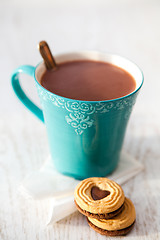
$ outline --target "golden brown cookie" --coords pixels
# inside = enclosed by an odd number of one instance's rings
[[[99,219],[90,218],[90,217],[87,219],[89,224],[94,230],[103,235],[110,236],[118,236],[127,234],[132,228],[135,222],[136,216],[136,214],[134,206],[130,199],[126,198],[125,197],[124,207],[121,213],[114,217],[110,219]]]
[[[75,190],[74,196],[76,205],[78,210],[84,215],[99,219],[104,218],[108,219],[116,215],[120,212],[122,211],[125,197],[122,189],[118,184],[111,180],[106,178],[102,178],[94,177],[92,178],[88,178],[80,182],[77,186]]]
[[[123,206],[124,204],[117,210],[113,212],[109,213],[101,214],[94,214],[81,209],[76,202],[75,200],[75,204],[79,212],[88,217],[96,218],[97,219],[101,219],[103,218],[108,219],[113,217],[120,213],[123,209]]]
[[[94,229],[94,230],[102,235],[111,236],[120,236],[125,235],[129,232],[130,232],[133,227],[135,222],[130,226],[124,229],[111,231],[105,230],[97,227],[93,224],[87,219],[89,226]]]

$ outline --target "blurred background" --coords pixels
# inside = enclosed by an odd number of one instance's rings
[[[79,1],[69,0],[30,0],[26,1],[14,0],[0,0],[0,38],[1,46],[0,50],[1,78],[0,98],[1,106],[1,110],[4,112],[14,110],[13,105],[15,102],[16,112],[21,111],[22,106],[17,101],[10,87],[10,76],[12,71],[21,64],[30,64],[35,66],[41,59],[37,46],[38,42],[45,39],[49,44],[54,54],[79,50],[96,50],[106,52],[116,53],[128,58],[138,64],[144,73],[145,79],[145,83],[139,96],[136,111],[152,111],[156,115],[157,109],[156,103],[160,101],[159,93],[159,89],[156,85],[159,81],[160,47],[160,0],[83,0]],[[33,79],[22,82],[34,98],[37,98],[33,85]],[[143,108],[144,104],[149,107]],[[8,106],[12,103],[12,107]]]

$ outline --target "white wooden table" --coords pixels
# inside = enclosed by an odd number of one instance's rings
[[[1,0],[0,5],[0,64],[1,68],[0,89],[0,240],[33,240],[38,239],[42,240],[59,239],[65,240],[86,239],[98,240],[107,238],[93,231],[88,226],[85,218],[77,212],[52,226],[46,227],[45,225],[48,215],[48,200],[40,201],[25,200],[18,192],[18,187],[25,176],[40,167],[49,151],[47,141],[45,127],[27,111],[15,97],[10,84],[10,76],[13,69],[22,64],[29,64],[36,65],[41,59],[36,46],[39,41],[45,39],[50,45],[53,52],[58,53],[70,51],[88,49],[118,53],[134,61],[144,70],[145,82],[137,101],[129,123],[124,144],[124,149],[144,164],[146,170],[124,185],[125,194],[134,201],[137,213],[137,219],[135,227],[131,233],[124,238],[128,239],[141,240],[139,239],[155,240],[160,239],[160,109],[159,105],[160,101],[160,8],[160,2],[155,0],[140,1],[136,0],[108,1],[104,0],[72,1],[39,1]],[[31,97],[38,103],[37,93],[32,78],[23,78],[23,85]],[[123,239],[118,237],[115,239]]]

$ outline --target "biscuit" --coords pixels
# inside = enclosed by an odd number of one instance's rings
[[[122,212],[117,215],[114,217],[110,219],[98,219],[100,220],[93,218],[87,218],[89,226],[93,228],[94,230],[103,235],[110,236],[118,236],[127,234],[132,228],[135,222],[136,218],[136,214],[134,206],[130,199],[126,198],[125,199],[124,206]]]
[[[93,224],[87,219],[89,226],[97,232],[101,234],[101,235],[112,236],[121,236],[125,235],[129,232],[130,232],[133,227],[133,226],[135,222],[130,226],[124,229],[111,231],[106,230],[99,228]]]
[[[108,219],[113,217],[120,213],[123,209],[123,206],[124,204],[118,209],[115,211],[110,213],[100,214],[94,214],[86,211],[80,208],[76,202],[75,200],[75,204],[79,212],[88,217],[90,217],[98,219],[104,219],[102,218],[107,219]]]
[[[75,202],[78,210],[84,215],[90,217],[96,218],[98,219],[105,218],[107,219],[112,217],[118,214],[122,211],[125,197],[122,188],[118,184],[111,180],[106,178],[102,178],[95,177],[91,178],[88,178],[80,182],[77,186],[74,193]]]

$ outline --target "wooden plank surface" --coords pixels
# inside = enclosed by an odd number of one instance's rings
[[[1,66],[0,93],[0,216],[0,240],[26,240],[77,239],[97,240],[106,239],[89,228],[85,218],[77,212],[53,225],[45,227],[48,217],[49,205],[51,200],[35,201],[23,198],[18,191],[18,187],[25,176],[40,167],[49,152],[46,134],[45,126],[36,119],[28,112],[24,108],[14,95],[10,85],[10,75],[13,69],[22,64],[31,64],[35,65],[41,60],[36,48],[37,42],[44,39],[54,43],[52,47],[56,53],[86,49],[93,49],[118,53],[131,59],[141,66],[145,75],[145,83],[136,104],[129,123],[124,144],[124,149],[144,164],[145,170],[123,186],[126,196],[132,199],[136,207],[137,219],[135,227],[125,239],[144,240],[160,240],[160,113],[159,108],[160,98],[159,94],[160,86],[159,76],[160,58],[160,47],[159,42],[160,30],[159,26],[160,20],[160,3],[156,1],[105,1],[100,2],[96,1],[86,3],[83,1],[76,6],[72,1],[64,2],[60,5],[57,0],[53,5],[49,0],[44,7],[43,1],[37,6],[30,1],[23,4],[19,1],[7,1],[0,2],[0,23],[1,35],[0,62]],[[23,85],[30,96],[38,103],[38,100],[34,84],[31,78],[23,78]],[[92,11],[89,5],[92,4]],[[123,239],[118,237],[115,239]]]

